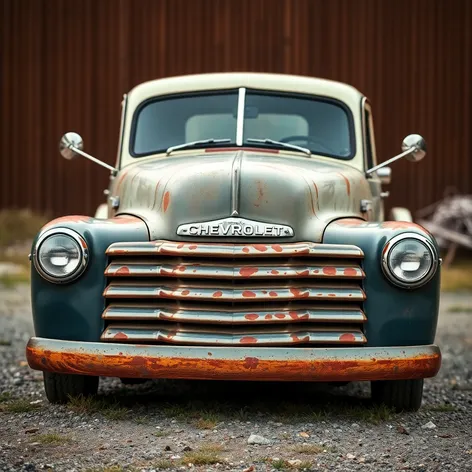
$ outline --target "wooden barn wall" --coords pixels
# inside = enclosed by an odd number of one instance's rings
[[[116,153],[121,99],[124,92],[142,81],[180,74],[222,71],[260,71],[301,74],[345,81],[363,91],[372,100],[379,156],[382,161],[398,152],[403,137],[411,132],[421,133],[427,140],[429,152],[425,160],[417,164],[405,161],[394,164],[389,206],[406,206],[415,210],[439,199],[448,185],[472,194],[472,93],[472,1],[468,0],[2,0],[1,39],[0,207],[27,207],[53,216],[63,214],[91,214],[104,199],[102,191],[108,184],[108,172],[82,158],[67,163],[58,153],[58,140],[65,131],[74,130],[82,134],[88,153],[113,164]]]

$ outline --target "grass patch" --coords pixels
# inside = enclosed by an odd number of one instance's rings
[[[322,453],[326,448],[323,447],[319,445],[313,444],[300,444],[293,447],[293,452],[300,454],[306,454],[313,455]]]
[[[67,436],[63,436],[59,434],[55,433],[46,433],[33,436],[32,440],[35,442],[38,442],[44,445],[58,445],[67,443],[72,442],[71,438]]]
[[[175,464],[169,459],[159,459],[159,460],[153,463],[153,467],[158,470],[162,470],[171,469]]]
[[[11,341],[7,340],[0,339],[0,346],[10,346],[12,344]]]
[[[110,466],[105,466],[94,468],[86,469],[85,472],[136,472],[141,470],[135,467],[125,467],[118,465],[112,465]]]
[[[9,392],[1,392],[0,395],[0,404],[10,400],[12,399],[12,394]]]
[[[222,451],[222,447],[216,444],[201,445],[198,449],[192,451],[186,452],[181,460],[182,465],[187,465],[189,462],[197,466],[206,465],[210,465],[223,462],[219,455]]]
[[[456,407],[450,404],[437,404],[439,405],[435,405],[427,406],[426,409],[433,412],[451,412],[456,411]]]
[[[312,461],[301,461],[300,463],[292,464],[286,459],[276,459],[278,460],[265,459],[264,462],[269,465],[275,470],[280,471],[303,470],[311,470],[312,465]]]
[[[31,404],[29,400],[22,399],[10,400],[7,399],[2,401],[4,402],[0,404],[0,411],[10,413],[25,413],[33,411],[42,407],[37,404]]]
[[[23,271],[18,273],[4,274],[0,276],[0,284],[7,288],[11,288],[19,284],[26,283],[30,282],[30,271]],[[0,259],[1,261],[1,254]]]
[[[162,437],[167,437],[168,435],[169,434],[165,431],[156,431],[152,433],[152,435],[159,438]]]
[[[109,420],[124,420],[129,416],[130,410],[122,406],[115,400],[110,401],[106,399],[97,398],[92,396],[88,397],[80,396],[70,397],[69,407],[78,414],[90,414],[99,413]]]
[[[472,314],[472,307],[463,305],[454,305],[450,307],[449,307],[447,311],[450,313],[467,313]]]
[[[2,230],[0,234],[0,248],[31,240],[33,239],[40,229],[47,221],[46,217],[35,214],[29,210],[0,210],[0,226]]]
[[[441,268],[441,290],[447,292],[468,291],[472,291],[472,260],[462,260],[447,268]]]

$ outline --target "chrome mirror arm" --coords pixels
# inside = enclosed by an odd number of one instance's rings
[[[82,156],[99,165],[109,170],[113,173],[116,174],[119,170],[110,165],[103,162],[98,159],[79,149],[72,145],[69,145],[68,148],[69,149]]]
[[[366,174],[369,175],[381,168],[382,168],[410,154],[416,150],[417,149],[412,147],[406,150],[400,154],[382,163],[377,165],[366,171]]]

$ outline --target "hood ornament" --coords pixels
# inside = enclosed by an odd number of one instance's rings
[[[177,235],[181,236],[220,237],[232,237],[236,236],[247,237],[290,237],[294,235],[294,231],[290,226],[278,224],[272,224],[241,218],[228,217],[223,219],[195,223],[191,223],[180,225],[177,229]]]

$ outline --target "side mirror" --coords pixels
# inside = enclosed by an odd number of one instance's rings
[[[78,134],[74,132],[68,132],[62,136],[59,145],[59,149],[62,156],[70,161],[80,155],[108,169],[115,175],[118,171],[117,169],[99,160],[83,151],[83,141],[82,137]]]
[[[417,162],[421,160],[425,157],[426,153],[426,143],[423,137],[417,134],[411,134],[406,137],[403,141],[402,146],[402,152],[406,152],[409,151],[409,154],[404,155],[406,159],[412,162]]]
[[[391,176],[392,172],[390,167],[384,167],[377,170],[377,176],[383,185],[384,184],[390,184],[391,182]]]
[[[425,141],[421,135],[415,134],[411,134],[406,137],[403,141],[402,146],[402,153],[366,171],[366,174],[369,175],[378,170],[384,168],[393,162],[399,159],[404,157],[408,160],[413,162],[417,162],[421,160],[425,157],[426,153],[426,145]]]
[[[83,145],[83,141],[82,137],[78,134],[74,132],[68,132],[63,135],[60,141],[59,145],[59,149],[61,154],[65,159],[70,160],[77,158],[78,154],[75,149],[82,151],[84,146]]]

